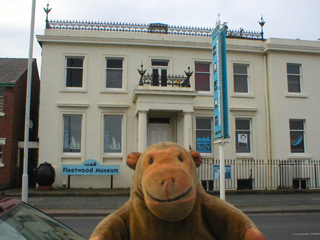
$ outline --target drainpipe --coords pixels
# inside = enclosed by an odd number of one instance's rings
[[[266,157],[267,155],[267,160],[270,160],[271,161],[272,152],[271,145],[271,135],[270,116],[270,110],[269,87],[268,68],[268,61],[266,53],[264,56],[264,60],[265,80],[265,102],[266,122],[266,134],[267,148]],[[269,187],[272,187],[272,173],[273,175],[272,168],[272,164],[270,164],[269,175]]]

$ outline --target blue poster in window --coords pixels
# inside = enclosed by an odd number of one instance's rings
[[[196,140],[196,144],[197,144],[196,148],[199,152],[206,153],[211,153],[211,138],[208,136],[200,138],[198,138]]]
[[[214,179],[215,179],[219,180],[220,178],[220,165],[213,165],[213,175]],[[231,179],[232,175],[231,177],[231,165],[225,165],[225,179],[228,180],[226,179]]]
[[[304,153],[304,144],[303,133],[298,131],[296,132],[291,132],[291,152],[294,153]]]

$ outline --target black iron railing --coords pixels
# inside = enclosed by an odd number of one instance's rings
[[[140,86],[155,86],[174,87],[174,86],[181,87],[190,87],[190,77],[192,76],[193,72],[194,71],[190,71],[190,67],[188,67],[188,73],[186,70],[185,73],[186,76],[176,75],[160,75],[162,76],[150,74],[145,75],[145,74],[147,70],[143,69],[143,65],[141,63],[141,69],[137,69],[140,75],[139,87]]]
[[[179,76],[175,75],[163,76],[154,76],[151,74],[152,75],[147,74],[149,75],[144,75],[140,81],[139,85],[142,86],[158,86],[175,87],[173,86],[180,87],[190,87],[190,84],[186,77],[184,77],[180,75]]]
[[[240,160],[236,160],[225,160],[226,172],[226,189],[229,190],[256,189],[281,189],[285,188],[298,189],[320,189],[320,160],[307,160],[301,159],[279,160],[244,159]],[[219,160],[206,158],[200,166],[198,170],[199,178],[202,182],[206,190],[216,190],[220,188],[219,171]]]
[[[147,24],[129,23],[107,22],[80,21],[57,20],[46,20],[46,29],[73,30],[101,31],[127,32],[142,33],[160,33],[174,35],[182,35],[202,37],[211,37],[214,28],[189,27],[187,26],[172,26],[165,24],[156,23]],[[255,31],[246,31],[242,28],[239,30],[231,30],[227,29],[226,37],[231,38],[261,39],[263,39],[263,29],[261,32]]]

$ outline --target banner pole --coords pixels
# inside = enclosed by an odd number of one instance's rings
[[[224,157],[225,159],[224,152],[224,147],[225,143],[223,139],[219,145],[220,164],[220,199],[225,200],[225,168]]]
[[[225,157],[224,146],[228,141],[224,138],[229,138],[228,119],[228,108],[227,75],[226,50],[226,44],[225,40],[226,36],[226,31],[227,27],[225,22],[222,26],[219,20],[215,29],[212,35],[212,45],[213,65],[214,99],[214,109],[215,141],[214,143],[219,145],[220,171],[220,198],[225,201]]]

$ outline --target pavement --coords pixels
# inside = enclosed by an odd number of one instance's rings
[[[69,216],[106,216],[116,210],[121,206],[129,199],[130,189],[53,189],[49,191],[40,191],[36,189],[29,189],[28,194],[28,203],[33,206],[54,217]],[[247,214],[285,213],[309,213],[320,212],[320,190],[266,190],[256,191],[250,190],[246,191],[226,191],[226,201],[232,204]],[[21,189],[9,189],[5,190],[0,190],[0,196],[11,197],[21,199]],[[219,191],[210,192],[208,193],[219,197]]]

